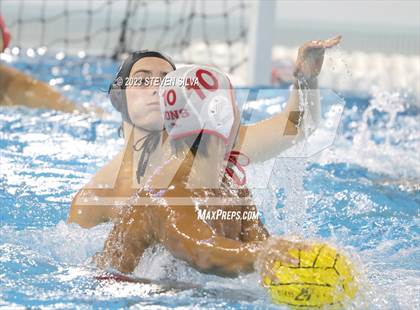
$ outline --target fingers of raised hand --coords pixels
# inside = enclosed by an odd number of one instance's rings
[[[339,35],[337,36],[329,39],[323,40],[316,40],[310,41],[306,43],[300,48],[300,52],[305,52],[309,51],[318,50],[322,51],[324,49],[333,47],[340,43],[342,37],[343,36]]]
[[[337,36],[323,41],[323,47],[326,48],[330,48],[334,46],[335,46],[341,42],[342,36],[340,35]]]

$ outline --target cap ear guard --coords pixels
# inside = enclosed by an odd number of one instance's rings
[[[119,82],[123,80],[121,76],[120,75],[121,69],[120,69],[117,74],[113,81],[110,85],[108,90],[108,94],[110,98],[110,100],[112,104],[117,111],[121,112],[121,108],[123,104],[124,100],[123,95],[124,91]]]
[[[132,122],[129,116],[128,109],[126,102],[125,91],[124,83],[124,79],[122,76],[123,63],[120,67],[118,72],[115,77],[113,82],[110,84],[108,92],[109,97],[112,104],[117,111],[121,113],[123,120],[128,122],[131,124]]]

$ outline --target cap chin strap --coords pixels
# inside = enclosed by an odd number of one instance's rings
[[[137,182],[140,183],[140,179],[145,173],[150,157],[151,153],[155,151],[159,143],[160,139],[160,131],[153,131],[136,141],[132,148],[136,151],[141,151],[139,161],[137,167],[136,174]],[[143,141],[144,141],[140,146],[139,144]]]
[[[148,133],[143,137],[137,140],[133,145],[133,151],[140,151],[140,157],[137,165],[136,176],[137,182],[140,183],[140,180],[144,175],[149,162],[150,156],[156,149],[160,141],[161,133],[164,130],[152,130],[146,129],[140,126],[135,125],[131,122],[129,122],[133,127],[144,131]]]
[[[123,120],[135,128],[139,129],[148,133],[145,136],[137,140],[133,145],[133,150],[137,151],[141,151],[139,161],[137,166],[136,175],[137,182],[140,183],[140,179],[144,176],[147,166],[149,162],[150,156],[156,149],[159,143],[162,130],[151,130],[134,124],[129,116],[127,106],[125,106],[125,110],[121,112]],[[141,144],[142,140],[144,142]],[[124,135],[124,129],[123,132]]]

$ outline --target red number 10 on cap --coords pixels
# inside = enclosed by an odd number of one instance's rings
[[[205,88],[207,90],[212,92],[218,89],[219,84],[217,79],[216,78],[210,71],[203,69],[198,69],[195,74],[198,80],[199,84]],[[206,96],[200,88],[200,86],[192,83],[191,79],[188,79],[186,87],[188,90],[193,89],[202,100],[204,100]],[[205,75],[209,76],[212,81],[211,85],[204,79],[204,75]]]
[[[201,100],[205,100],[206,96],[200,87],[201,86],[207,90],[211,92],[218,90],[219,85],[218,81],[214,75],[210,71],[203,69],[198,69],[195,74],[200,85],[199,86],[193,82],[191,78],[187,78],[185,86],[187,90],[193,89],[197,94]],[[165,105],[173,106],[176,102],[176,94],[175,90],[172,89],[164,91],[163,96],[165,101]],[[205,74],[212,80],[210,85],[204,78]]]
[[[176,94],[175,90],[171,89],[170,90],[166,90],[163,94],[164,99],[165,101],[165,105],[169,105],[171,106],[175,104],[176,102]]]

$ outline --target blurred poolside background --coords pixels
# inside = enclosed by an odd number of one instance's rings
[[[232,74],[235,85],[246,85],[248,48],[248,35],[255,2],[234,0],[228,1],[217,0],[191,1],[109,1],[102,0],[90,1],[22,1],[0,0],[0,9],[12,33],[12,45],[23,49],[10,49],[10,54],[23,53],[33,57],[46,51],[80,55],[114,55],[118,49],[132,49],[157,48],[165,50],[179,62],[210,63],[223,67]],[[338,34],[343,35],[343,41],[338,52],[333,52],[326,59],[326,66],[334,69],[329,76],[321,75],[321,86],[341,90],[369,92],[373,83],[388,90],[409,89],[413,94],[419,95],[420,49],[420,2],[411,0],[325,1],[276,1],[275,24],[272,29],[273,41],[273,68],[279,68],[283,79],[287,79],[299,46],[308,40],[328,38]],[[122,23],[128,13],[128,30],[123,44],[119,43]]]

